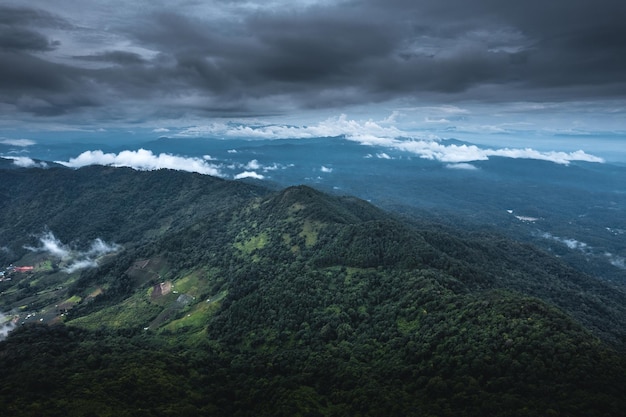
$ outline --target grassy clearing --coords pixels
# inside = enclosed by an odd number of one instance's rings
[[[306,220],[303,225],[303,230],[298,234],[305,239],[305,245],[308,249],[313,246],[317,243],[319,231],[322,225],[318,222],[314,222]]]
[[[36,265],[35,266],[34,272],[49,272],[53,270],[53,266],[51,260],[48,259],[41,262]]]
[[[238,242],[234,243],[234,247],[240,251],[244,253],[250,255],[254,250],[262,249],[267,245],[269,241],[269,237],[267,232],[263,232],[258,235],[252,237],[242,242]]]
[[[409,321],[402,317],[401,317],[396,322],[398,330],[404,335],[408,335],[414,333],[419,329],[420,325],[420,324],[419,320],[413,320]]]
[[[214,297],[204,300],[198,302],[187,310],[182,317],[176,319],[165,325],[162,329],[167,331],[176,332],[183,330],[203,329],[206,325],[211,316],[213,316],[221,306],[221,300],[227,295],[227,291],[222,291]]]
[[[97,329],[102,326],[114,328],[135,328],[147,326],[151,319],[159,312],[160,308],[148,301],[143,293],[139,292],[121,303],[113,306],[108,307],[91,314],[71,320],[68,324],[93,330]]]

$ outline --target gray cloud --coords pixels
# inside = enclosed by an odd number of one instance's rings
[[[64,19],[46,11],[19,6],[15,7],[0,5],[0,50],[11,51],[49,51],[58,46],[59,42],[51,39],[38,31],[42,28],[62,28],[67,29],[71,26]]]
[[[69,113],[91,115],[94,108],[106,122],[133,121],[154,117],[173,118],[192,116],[263,114],[309,108],[336,107],[398,99],[439,101],[470,100],[493,102],[515,100],[542,101],[600,100],[608,96],[623,97],[626,93],[626,27],[621,20],[626,14],[626,3],[620,0],[604,0],[601,5],[587,0],[503,2],[493,0],[449,1],[368,0],[310,4],[277,1],[273,3],[233,2],[190,4],[186,2],[146,3],[131,7],[105,7],[96,0],[89,0],[77,10],[68,10],[63,3],[34,1],[32,8],[7,5],[0,7],[0,101],[16,112],[41,116],[60,116]]]
[[[51,41],[44,36],[37,32],[20,28],[15,28],[3,26],[0,26],[0,50],[11,51],[19,50],[42,51],[48,51],[53,49],[58,43]]]
[[[121,65],[134,65],[143,64],[147,61],[140,55],[136,53],[124,51],[106,51],[108,52],[99,53],[94,55],[76,56],[75,59],[81,59],[87,61],[100,62],[111,63]]]

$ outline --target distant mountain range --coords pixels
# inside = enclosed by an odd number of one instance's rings
[[[144,169],[167,167],[175,169],[198,170],[227,179],[242,179],[276,189],[303,184],[337,195],[354,195],[387,210],[417,219],[427,219],[459,229],[483,231],[486,227],[515,239],[533,244],[560,257],[574,267],[591,275],[615,282],[626,283],[626,181],[626,164],[576,161],[557,163],[546,160],[491,156],[487,159],[458,163],[429,159],[405,150],[372,144],[368,146],[343,136],[318,138],[269,140],[162,137],[157,139],[126,137],[122,140],[108,137],[108,143],[86,143],[78,137],[64,141],[42,141],[26,147],[0,143],[0,154],[23,158],[32,157],[34,166],[44,163],[49,167],[55,166],[55,161],[74,166],[93,164],[114,164]],[[434,149],[483,149],[470,143],[449,139],[434,142]],[[6,166],[17,167],[16,163],[27,164],[28,160],[0,160]],[[563,161],[563,156],[557,152],[549,158]]]
[[[607,175],[603,168],[580,166],[561,167],[528,161],[516,161],[518,169],[551,178],[515,194],[505,192],[519,178],[511,168],[505,181],[496,159],[462,177],[470,185],[472,176],[503,191],[502,200],[458,225],[451,224],[474,210],[468,204],[450,218],[446,207],[429,214],[429,203],[419,205],[420,187],[451,195],[485,208],[485,195],[461,194],[459,171],[424,160],[422,183],[399,182],[395,176],[383,179],[400,194],[384,206],[397,208],[387,212],[359,198],[326,193],[307,186],[265,187],[257,181],[237,181],[172,170],[137,171],[129,168],[92,166],[74,170],[63,167],[21,168],[6,162],[0,168],[0,326],[11,334],[0,346],[0,403],[9,415],[273,415],[399,415],[588,416],[623,415],[626,374],[626,292],[618,267],[613,275],[588,274],[599,267],[576,268],[575,261],[510,237],[536,230],[548,244],[568,247],[565,235],[578,253],[602,247],[598,228],[589,233],[581,250],[558,227],[581,209],[601,215],[625,209],[611,183],[594,190],[583,182],[572,184],[571,178]],[[576,189],[575,206],[549,211],[528,201],[562,200]],[[450,182],[427,184],[428,171],[445,170]],[[376,165],[366,166],[362,186],[377,176]],[[593,205],[586,198],[605,195]],[[601,218],[603,222],[618,221],[618,216]],[[490,226],[478,226],[491,215]],[[622,226],[610,223],[617,234]]]

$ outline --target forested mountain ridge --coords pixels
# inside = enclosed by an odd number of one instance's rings
[[[617,350],[624,348],[625,291],[575,271],[547,253],[491,234],[463,236],[431,224],[409,224],[359,199],[331,196],[302,185],[275,192],[247,184],[170,171],[140,172],[124,169],[93,167],[79,170],[12,170],[11,182],[2,181],[2,237],[36,233],[18,227],[49,228],[65,242],[103,238],[122,247],[97,259],[97,267],[76,270],[48,267],[51,254],[22,247],[36,244],[32,235],[19,247],[12,241],[1,242],[16,265],[37,264],[37,269],[0,284],[2,306],[15,308],[21,320],[30,311],[51,325],[19,326],[0,347],[0,402],[11,415],[510,415],[623,415],[626,362]],[[18,217],[28,207],[27,219]]]
[[[106,240],[112,239],[120,243],[135,241],[191,224],[199,217],[237,205],[255,195],[268,194],[268,189],[238,182],[230,182],[211,176],[167,170],[145,172],[124,168],[93,166],[75,170],[65,168],[0,170],[0,245],[10,248],[12,253],[0,251],[0,259],[23,254],[23,245],[30,243],[29,238],[47,228],[53,231],[61,241],[88,240],[99,237]]]

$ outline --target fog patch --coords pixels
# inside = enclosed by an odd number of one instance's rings
[[[51,231],[47,231],[42,234],[39,238],[39,246],[35,247],[27,245],[24,246],[24,248],[30,251],[35,252],[43,252],[60,259],[68,259],[70,256],[70,249],[54,236],[54,235]]]
[[[608,259],[611,264],[616,267],[622,269],[626,270],[626,258],[612,254],[606,251],[605,255]]]
[[[471,164],[467,163],[458,163],[454,164],[447,164],[445,167],[449,169],[464,170],[477,170],[479,169],[475,166]]]
[[[589,252],[591,248],[585,243],[575,239],[558,237],[546,232],[542,234],[542,238],[553,240],[561,243],[565,245],[570,249],[574,250],[578,250],[585,253]]]
[[[89,268],[96,268],[98,265],[96,260],[87,258],[82,260],[77,260],[66,266],[62,268],[63,271],[70,274],[78,270]]]
[[[86,250],[82,250],[63,243],[50,231],[46,231],[39,238],[39,246],[31,246],[25,245],[24,248],[32,252],[37,252],[44,253],[59,260],[64,264],[60,269],[69,274],[81,269],[90,268],[94,268],[98,266],[98,258],[105,255],[119,251],[122,247],[114,243],[108,243],[101,239],[97,238],[91,242],[90,246]]]
[[[15,328],[15,324],[14,324],[9,316],[7,316],[0,312],[0,341],[4,340],[7,336],[9,332],[10,332]]]
[[[19,156],[3,156],[3,158],[13,160],[13,164],[19,167],[24,168],[47,168],[48,164],[45,162],[38,162],[29,157]]]
[[[12,146],[25,147],[32,146],[36,144],[36,142],[32,140],[28,139],[18,139],[4,138],[0,138],[0,144]]]

